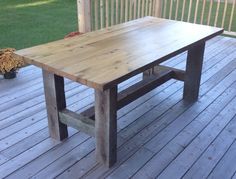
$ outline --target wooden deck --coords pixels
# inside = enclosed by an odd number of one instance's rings
[[[95,162],[94,149],[95,145],[94,139],[83,133],[70,128],[69,133],[70,137],[62,143],[49,138],[47,123],[41,72],[37,67],[29,66],[21,70],[17,79],[9,80],[0,79],[0,178],[12,178],[16,179],[31,178],[112,178],[170,178],[236,178],[236,74],[236,39],[225,37],[217,37],[207,42],[199,100],[192,105],[183,103],[182,98],[183,82],[172,80],[154,90],[118,111],[118,161],[115,166],[108,170]],[[93,90],[89,89],[84,86],[66,80],[66,91],[67,102],[70,110],[79,112],[92,106],[94,99]],[[166,62],[165,65],[172,66],[184,70],[186,54],[184,53]],[[119,85],[119,90],[123,89],[141,79],[141,74]]]

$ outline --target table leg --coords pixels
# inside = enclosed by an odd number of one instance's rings
[[[96,155],[97,161],[103,164],[108,167],[110,167],[116,162],[117,154],[116,152],[117,148],[117,87],[103,91],[100,91],[96,90],[95,93],[95,126],[96,148]]]
[[[164,72],[167,71],[164,67],[164,69],[157,65],[152,68],[143,72],[143,79],[147,78],[153,75],[159,76],[160,75]]]
[[[62,140],[68,137],[68,135],[67,126],[59,121],[59,115],[58,111],[66,108],[66,104],[64,86],[64,78],[43,70],[43,76],[44,86],[45,98],[47,110],[48,118],[48,122],[49,132],[51,137],[58,140]]]
[[[203,42],[198,45],[191,48],[188,52],[185,77],[184,88],[184,92],[183,97],[185,101],[190,102],[194,102],[198,99],[200,83],[201,77],[202,67],[204,55],[205,46],[205,42]]]
[[[143,72],[143,79],[144,79],[150,76],[154,73],[153,68],[149,69]]]

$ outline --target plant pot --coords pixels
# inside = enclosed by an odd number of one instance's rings
[[[16,78],[16,71],[14,70],[9,71],[11,72],[7,72],[4,74],[4,78],[7,79],[12,79]]]

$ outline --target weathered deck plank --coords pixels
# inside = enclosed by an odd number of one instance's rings
[[[95,162],[94,149],[94,139],[69,127],[69,138],[62,143],[50,139],[47,126],[42,80],[40,69],[33,73],[35,68],[31,66],[24,68],[15,82],[3,82],[6,80],[0,79],[0,171],[0,177],[17,178],[26,178],[30,177],[41,178],[76,178],[84,176],[89,178],[106,177],[110,178],[129,177],[139,178],[145,176],[147,172],[151,177],[174,173],[171,177],[177,179],[177,173],[186,177],[219,176],[220,172],[226,170],[225,164],[231,165],[227,176],[231,177],[235,174],[236,166],[231,164],[227,159],[234,158],[233,150],[235,146],[234,116],[235,110],[235,89],[236,61],[235,57],[236,39],[224,37],[217,37],[207,43],[204,63],[199,102],[192,106],[183,104],[182,99],[183,83],[172,80],[152,91],[118,111],[118,163],[108,171]],[[93,91],[83,86],[66,80],[66,98],[71,110],[80,111],[93,105]],[[164,63],[169,66],[184,69],[186,53],[184,53]],[[140,75],[120,85],[120,90],[125,88],[141,79]],[[189,157],[189,163],[182,162],[192,151],[195,157]],[[205,143],[197,136],[209,136]],[[199,173],[194,172],[205,164],[207,166]],[[221,121],[221,117],[224,112],[226,117]],[[4,91],[6,87],[11,87],[10,91]],[[211,130],[218,131],[210,136]],[[196,144],[203,147],[195,149]],[[210,161],[208,157],[216,157]],[[18,91],[10,96],[13,91]],[[227,113],[228,109],[232,112]]]
[[[134,177],[135,178],[150,177],[155,177],[161,171],[162,171],[165,166],[170,162],[180,153],[184,150],[185,146],[187,146],[195,136],[196,135],[201,131],[204,126],[208,124],[208,122],[212,120],[218,113],[235,95],[236,91],[232,91],[229,95],[229,91],[228,90],[225,92],[218,98],[205,110],[196,118],[170,142],[166,144],[167,140],[165,138],[164,140],[164,144],[160,147],[158,146],[156,147],[161,149],[156,154],[151,157],[149,162],[140,170],[138,172]],[[188,111],[182,114],[179,118],[183,120],[185,119],[182,117]],[[218,110],[219,105],[222,101],[222,105]],[[157,163],[160,163],[161,165],[156,166]],[[180,125],[184,125],[180,122],[179,126]],[[204,118],[204,121],[200,121],[201,119],[203,120]],[[161,140],[160,143],[163,143]],[[146,145],[144,145],[145,149]],[[177,124],[177,122],[174,123]],[[192,108],[194,107],[193,105]],[[177,128],[179,127],[178,125]]]
[[[181,130],[186,123],[190,123],[193,118],[197,116],[200,112],[204,110],[207,105],[208,105],[222,93],[227,87],[231,85],[231,79],[234,74],[232,74],[226,81],[226,85],[219,84],[219,81],[214,80],[215,82],[214,86],[218,85],[211,90],[212,86],[206,86],[210,84],[205,83],[204,88],[201,88],[207,90],[202,94],[206,93],[210,93],[202,96],[203,99],[195,105],[195,108],[190,108],[189,109],[190,105],[186,105],[182,103],[182,101],[175,105],[171,110],[167,111],[161,120],[154,120],[157,119],[153,111],[151,116],[150,111],[146,117],[142,116],[142,120],[153,118],[153,121],[147,128],[143,129],[133,137],[133,136],[126,136],[129,140],[124,147],[120,149],[121,154],[119,163],[113,168],[118,167],[130,157],[134,153],[138,150],[138,148],[142,146],[146,143],[154,142],[153,146],[147,149],[157,152]],[[108,170],[100,166],[100,167],[88,175],[92,178],[97,175],[101,175],[105,176],[112,171],[112,169]],[[211,100],[207,100],[207,95],[212,96]],[[179,93],[179,98],[181,99],[181,93]],[[128,138],[132,137],[134,138],[131,140]],[[205,104],[201,102],[204,100]],[[180,115],[184,112],[183,116]],[[157,115],[159,111],[156,111]],[[179,120],[174,120],[177,118]],[[198,109],[198,111],[194,110]]]
[[[146,121],[149,120],[149,119],[151,116],[146,117],[148,116],[144,117],[142,121]],[[137,125],[135,126],[143,126],[139,124]],[[136,120],[134,124],[137,122]],[[157,107],[156,110],[158,110],[158,109]],[[160,111],[156,112],[158,113]],[[174,97],[174,96],[173,95],[173,97]],[[130,131],[130,130],[129,129],[129,131]],[[131,129],[131,131],[132,131],[132,130]]]
[[[173,176],[173,174],[178,178],[182,177],[192,165],[198,158],[201,154],[211,143],[218,135],[221,131],[230,121],[235,114],[236,111],[234,106],[235,106],[236,99],[234,99],[225,109],[225,110],[220,113],[211,123],[211,124],[204,129],[199,136],[194,139],[186,148],[182,153],[177,156],[177,158],[172,161],[169,165],[159,176],[161,178],[168,178],[168,176]],[[214,156],[216,157],[217,153],[215,152]],[[224,116],[224,120],[222,120],[222,116]],[[228,140],[227,138],[224,140]],[[206,167],[208,166],[203,165]]]
[[[184,176],[184,178],[206,178],[210,173],[214,167],[221,159],[234,142],[236,137],[236,117],[233,118],[227,125],[223,130],[211,144],[206,147],[208,147],[205,151],[191,167],[188,171]],[[235,106],[234,102],[236,101],[235,98],[231,103],[230,101],[231,107],[229,105],[218,115],[225,115],[225,116],[223,120],[226,123],[229,118],[236,110],[236,108],[231,105]],[[219,120],[223,119],[218,117],[218,118],[214,119],[215,125],[218,125],[214,127],[211,132],[213,135],[216,129],[217,131],[218,126],[224,126],[220,124],[219,124]],[[230,170],[226,172],[228,169],[224,171],[227,173],[228,177],[225,176],[225,178],[229,178],[232,174]],[[205,133],[209,133],[210,132],[205,129]],[[209,125],[213,126],[213,122]],[[229,169],[231,168],[232,169],[234,167],[229,167]],[[227,114],[222,114],[225,112]],[[210,128],[208,125],[208,129]]]
[[[233,176],[236,170],[236,152],[236,141],[235,139],[233,143],[223,157],[220,160],[211,172],[208,178],[212,179],[215,178],[229,178]],[[235,131],[235,127],[234,125],[234,129]]]

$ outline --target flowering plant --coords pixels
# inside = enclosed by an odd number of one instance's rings
[[[15,71],[16,70],[24,65],[24,61],[21,59],[15,57],[13,53],[16,50],[12,48],[7,48],[5,49],[0,49],[0,73],[4,74],[11,71]]]

